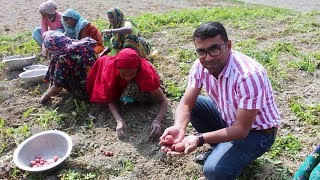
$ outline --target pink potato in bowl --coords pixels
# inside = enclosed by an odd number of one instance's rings
[[[64,132],[57,130],[48,130],[50,131],[45,131],[34,135],[28,138],[19,145],[15,150],[13,156],[13,160],[16,166],[21,169],[26,171],[33,172],[41,172],[53,169],[65,161],[70,154],[72,149],[72,141],[69,135]],[[30,165],[33,163],[37,163],[43,165],[36,165],[38,166]],[[42,163],[41,160],[45,161]]]

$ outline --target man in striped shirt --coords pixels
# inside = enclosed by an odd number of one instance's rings
[[[169,155],[175,156],[189,154],[197,148],[205,143],[209,143],[212,147],[206,154],[203,170],[207,179],[236,179],[241,173],[244,168],[257,158],[265,153],[271,147],[275,140],[277,127],[280,125],[280,117],[275,102],[271,85],[264,68],[257,62],[251,58],[241,53],[231,49],[231,42],[228,38],[225,28],[218,22],[209,22],[201,25],[196,29],[193,35],[196,52],[198,59],[194,62],[189,75],[189,81],[188,86],[176,110],[174,125],[166,129],[160,139],[161,149]],[[189,120],[199,133],[192,135],[185,136],[187,127]],[[171,135],[174,139],[175,146],[184,147],[178,151],[172,150],[168,143],[167,137]],[[206,90],[208,97],[199,95],[202,88]]]

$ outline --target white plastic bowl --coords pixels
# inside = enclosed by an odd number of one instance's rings
[[[11,56],[7,57],[4,59],[3,60],[4,64],[5,62],[9,68],[9,70],[17,70],[21,69],[26,66],[30,65],[35,61],[36,57],[35,55],[26,57],[22,57],[22,56],[17,55],[15,56]]]
[[[48,69],[48,66],[39,64],[40,65],[30,65],[23,68],[24,71],[32,70],[39,69]]]
[[[61,131],[55,130],[48,130],[50,131],[45,131],[34,135],[30,137],[24,141],[18,146],[14,152],[13,156],[13,160],[16,166],[21,169],[26,171],[35,172],[39,172],[49,170],[54,168],[61,164],[70,155],[72,148],[72,141],[69,135]],[[52,159],[56,155],[60,158],[52,164],[47,165],[40,167],[30,167],[30,161],[35,160],[35,156],[41,156],[45,159]]]
[[[29,84],[36,84],[42,82],[47,72],[47,69],[37,69],[33,70],[30,70],[20,73],[19,76],[23,81]]]

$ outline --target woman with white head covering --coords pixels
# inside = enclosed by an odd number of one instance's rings
[[[56,30],[63,31],[63,26],[61,23],[62,13],[57,10],[57,4],[52,0],[48,0],[40,4],[39,9],[39,11],[42,17],[41,23],[41,27],[38,27],[34,29],[32,36],[39,45],[43,47],[43,33],[49,30]]]

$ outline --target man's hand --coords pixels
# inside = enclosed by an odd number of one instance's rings
[[[165,130],[163,134],[160,138],[160,140],[159,145],[161,146],[161,150],[166,153],[168,154],[168,152],[173,151],[176,145],[176,144],[181,142],[185,136],[185,130],[183,129],[179,129],[178,127],[172,126]]]
[[[199,138],[193,135],[188,135],[190,136],[185,137],[182,141],[176,144],[175,145],[174,149],[169,150],[165,153],[167,153],[167,155],[176,156],[180,156],[184,155],[189,154],[195,150],[196,149],[199,142]]]
[[[185,131],[184,129],[180,129],[174,126],[172,126],[166,129],[165,130],[162,136],[161,136],[159,140],[160,140],[159,145],[164,146],[168,143],[167,142],[166,136],[170,135],[172,136],[174,140],[174,144],[179,142],[183,139],[185,135]]]
[[[152,140],[159,137],[161,132],[161,125],[160,121],[156,120],[154,120],[151,125],[150,127],[151,131],[150,135],[149,136],[149,140]]]

